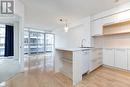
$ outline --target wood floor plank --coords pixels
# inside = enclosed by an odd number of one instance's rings
[[[9,80],[7,81],[6,82],[6,87],[72,87],[72,83],[71,79],[70,79],[62,74],[60,73],[55,73],[52,71],[46,71],[38,69],[34,69],[36,70],[31,70],[30,72],[20,73],[15,76]],[[88,75],[84,75],[83,78],[83,79],[80,83],[75,86],[76,87],[130,87],[130,72],[127,72],[123,71],[110,68],[105,67],[101,67],[99,68]]]

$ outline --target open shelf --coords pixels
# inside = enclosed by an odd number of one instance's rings
[[[112,24],[106,25],[103,26],[103,35],[108,35],[121,34],[125,34],[130,33],[130,20],[128,21],[124,21]]]
[[[62,60],[63,62],[72,63],[72,58],[62,58]]]
[[[72,77],[73,77],[73,52],[72,51],[67,51],[67,50],[58,50],[56,52],[59,55],[56,58],[58,58],[60,62],[60,64],[58,64],[59,70],[63,74],[71,79],[73,79]],[[62,65],[59,67],[59,65]],[[58,62],[57,63],[58,63]]]

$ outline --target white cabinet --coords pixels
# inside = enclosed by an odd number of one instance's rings
[[[116,23],[124,21],[130,20],[130,10],[125,11],[121,12],[120,13],[109,16],[102,19],[103,21],[103,25],[107,25]]]
[[[130,71],[130,50],[128,50],[124,48],[114,48],[116,49],[112,48],[113,49],[109,48],[105,48],[107,49],[103,49],[103,64],[106,65],[116,67],[122,69],[127,69],[125,70],[129,69]]]
[[[74,51],[73,54],[73,83],[74,85],[78,83],[82,80],[82,75],[88,72],[89,68],[89,57],[90,53],[89,55],[90,49],[83,49],[85,50],[78,51]]]
[[[73,54],[73,64],[72,65],[73,69],[72,67],[73,74],[72,72],[73,78],[72,77],[73,83],[73,85],[75,85],[81,81],[82,79],[82,68],[81,64],[82,60],[81,57],[82,59],[82,52],[80,51],[74,51]]]
[[[130,70],[130,49],[128,49],[128,70]]]
[[[102,21],[104,20],[101,19],[99,19],[92,22],[92,36],[98,36],[102,35],[103,28],[103,24]]]
[[[117,20],[117,15],[112,15],[107,17],[106,17],[102,19],[103,21],[103,25],[107,25],[115,23]]]
[[[107,49],[103,49],[103,64],[105,65],[114,66],[114,61],[115,63],[114,58],[114,49],[112,48],[105,48]]]
[[[98,36],[103,35],[103,26],[106,25],[115,23],[126,20],[130,20],[130,10],[126,10],[128,11],[124,11],[116,14],[105,16],[107,17],[98,18],[100,19],[94,20],[92,22],[92,33],[91,31],[92,34],[90,35],[94,36]]]
[[[83,50],[81,54],[82,54],[82,64],[81,62],[82,66],[82,71],[81,69],[82,73],[83,74],[84,74],[88,72],[89,68],[89,61],[88,63],[89,59],[90,51],[88,50]]]
[[[89,68],[89,55],[90,49],[86,49],[88,48],[84,49],[84,48],[82,49],[83,48],[69,49],[57,48],[55,51],[55,70],[56,74],[58,72],[60,72],[71,79],[72,79],[73,85],[75,85],[81,81],[82,79],[82,75],[87,72],[88,72]]]
[[[91,50],[90,57],[89,62],[90,60],[89,65],[89,72],[93,71],[94,70],[100,66],[102,65],[102,48],[94,48]]]
[[[127,69],[127,49],[115,49],[115,67],[123,69]]]
[[[130,10],[129,10],[116,14],[116,18],[117,22],[120,21],[126,20],[130,20]]]
[[[92,36],[98,36],[103,35],[103,27],[105,24],[114,23],[118,20],[117,19],[116,15],[111,15],[113,16],[109,16],[104,18],[98,19],[92,22]]]

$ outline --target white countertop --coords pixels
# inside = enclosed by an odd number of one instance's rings
[[[92,48],[56,48],[56,50],[60,50],[71,51],[79,51],[86,50],[90,50]]]

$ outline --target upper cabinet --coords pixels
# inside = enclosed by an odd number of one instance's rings
[[[91,31],[92,35],[91,33],[92,36],[97,36],[104,35],[103,28],[104,30],[104,26],[112,25],[118,23],[118,22],[122,22],[130,20],[130,10],[126,10],[115,14],[110,15],[100,18],[97,19],[92,21],[91,24],[92,22],[92,33]]]
[[[130,10],[126,10],[126,11],[121,12],[117,14],[116,13],[116,18],[117,22],[126,21],[130,20]]]
[[[103,20],[101,19],[97,19],[99,20],[96,20],[92,22],[92,36],[98,36],[102,35],[103,27]]]

